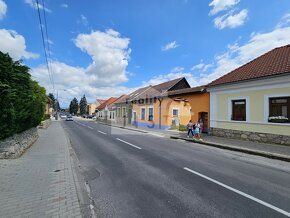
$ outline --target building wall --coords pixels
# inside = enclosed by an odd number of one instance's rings
[[[232,130],[241,131],[273,134],[275,135],[290,136],[290,123],[268,123],[269,111],[269,97],[281,97],[290,96],[290,76],[282,76],[284,77],[274,78],[248,82],[234,85],[224,86],[223,88],[210,90],[211,122],[210,124],[212,128]],[[231,118],[232,114],[231,101],[235,99],[246,99],[246,121],[232,121]]]
[[[89,104],[88,105],[88,114],[90,115],[95,114],[95,112],[97,105],[93,103]]]
[[[179,95],[176,97],[171,97],[172,99],[181,98],[188,100],[187,104],[191,109],[191,113],[189,117],[186,112],[184,112],[181,120],[181,124],[186,125],[190,119],[191,121],[195,123],[196,122],[201,118],[201,113],[207,113],[208,117],[207,121],[205,120],[204,119],[205,125],[205,127],[209,127],[209,116],[210,98],[209,93],[200,93],[196,94],[189,94]]]
[[[174,122],[173,123],[174,120],[177,125],[180,124],[186,125],[190,119],[191,118],[190,109],[190,105],[187,103],[182,102],[178,101],[174,101],[173,99],[167,97],[162,100],[161,107],[161,129],[168,129]],[[137,126],[152,128],[159,128],[160,126],[160,118],[159,101],[157,100],[156,102],[150,105],[145,105],[133,104],[132,113],[136,112],[137,116],[136,122],[137,121]],[[148,119],[149,113],[149,108],[153,108],[153,121],[149,121]],[[141,108],[145,108],[145,120],[141,120]],[[178,117],[174,117],[173,114],[173,109],[178,109]],[[132,117],[132,122],[134,122],[133,118]]]

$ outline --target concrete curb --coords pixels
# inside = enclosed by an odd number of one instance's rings
[[[96,122],[100,124],[114,127],[118,128],[125,129],[138,132],[144,133],[148,133],[149,132],[137,129],[129,128],[121,126],[115,125],[110,124],[97,121]]]
[[[197,143],[209,146],[220,148],[233,151],[236,151],[253,155],[261,156],[264,157],[274,159],[283,161],[290,162],[290,156],[273,153],[266,152],[252,149],[250,149],[239,147],[230,146],[222,144],[208,142],[204,141],[200,141],[192,139],[182,138],[183,137],[170,136],[171,139],[180,139],[186,141]]]

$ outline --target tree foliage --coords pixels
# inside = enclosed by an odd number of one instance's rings
[[[7,54],[0,52],[0,125],[0,139],[2,139],[12,135],[15,133],[19,133],[25,130],[38,125],[44,115],[44,110],[46,102],[46,98],[45,89],[39,86],[37,82],[32,80],[30,74],[28,73],[29,69],[26,65],[22,65],[21,61],[13,61],[11,57]]]
[[[71,114],[77,114],[79,105],[78,106],[78,101],[75,97],[70,103],[69,109]]]
[[[87,113],[87,101],[85,96],[84,94],[80,101],[80,114],[82,115]]]
[[[60,106],[58,100],[54,97],[53,93],[49,93],[48,96],[52,101],[53,103],[52,107],[53,106],[54,111],[59,111],[60,110]]]

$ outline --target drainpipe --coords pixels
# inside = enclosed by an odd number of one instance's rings
[[[162,102],[162,98],[158,98],[159,104],[159,129],[161,129],[161,108],[162,110],[161,106]]]

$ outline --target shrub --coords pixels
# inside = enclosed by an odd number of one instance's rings
[[[187,131],[187,127],[185,125],[179,124],[179,129],[178,127],[179,131]]]
[[[37,82],[32,80],[30,74],[28,73],[29,69],[27,66],[22,65],[21,61],[13,61],[11,57],[7,54],[0,52],[0,125],[0,139],[2,139],[17,133],[21,132],[38,125],[43,117],[46,100],[45,88],[39,86]]]

